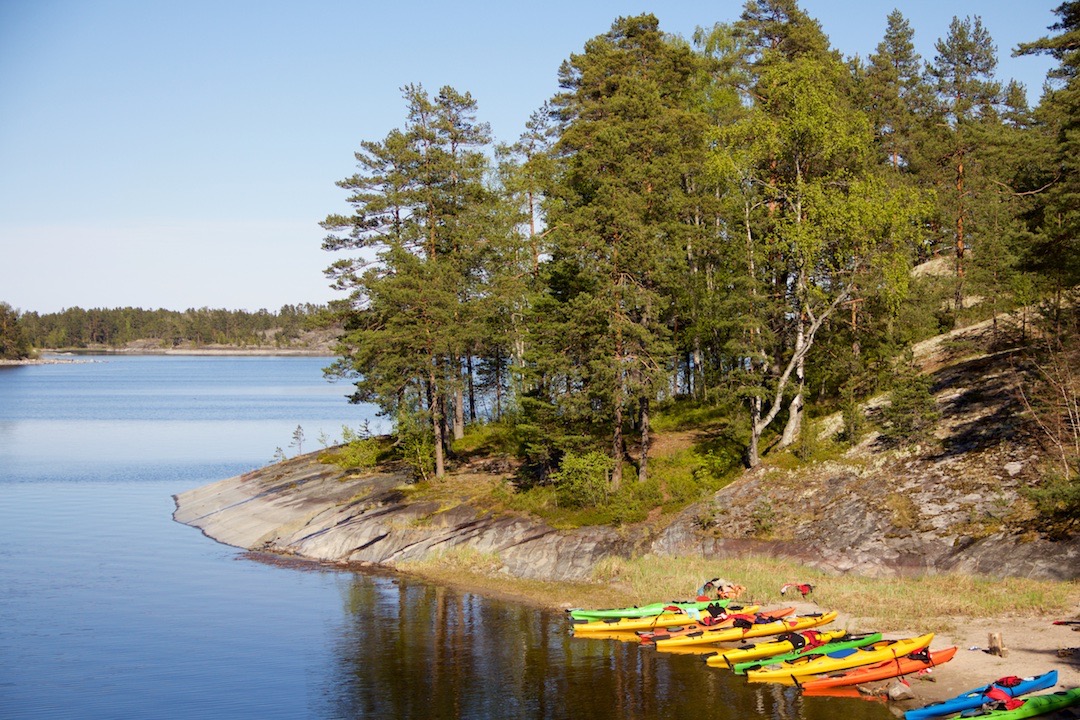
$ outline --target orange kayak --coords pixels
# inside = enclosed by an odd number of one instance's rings
[[[949,661],[953,658],[957,651],[956,646],[940,650],[926,653],[927,648],[899,657],[875,664],[852,668],[835,674],[799,683],[803,690],[812,692],[820,690],[854,685],[896,677],[931,668]]]

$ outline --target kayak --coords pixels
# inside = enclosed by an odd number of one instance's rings
[[[572,619],[580,619],[593,620],[607,618],[636,618],[660,615],[672,607],[684,612],[705,610],[710,604],[716,603],[725,608],[731,600],[723,599],[706,600],[659,602],[646,605],[620,608],[590,610],[578,608],[566,610]]]
[[[709,629],[727,629],[732,627],[737,620],[741,618],[745,621],[751,621],[756,617],[767,617],[771,620],[795,613],[795,607],[759,613],[760,605],[751,605],[739,608],[737,612],[708,619],[704,619],[700,622],[679,627],[668,628],[655,631],[638,631],[639,639],[642,644],[654,643],[657,639],[668,639],[703,632]]]
[[[964,717],[975,717],[987,720],[1016,720],[1023,718],[1035,717],[1061,709],[1080,704],[1080,688],[1074,688],[1070,690],[1041,695],[1036,695],[1014,701],[1022,703],[1014,709],[992,709],[984,712],[971,714],[965,713]]]
[[[867,665],[851,668],[829,676],[799,683],[803,689],[816,690],[855,685],[866,682],[872,682],[897,677],[937,666],[949,661],[954,657],[957,651],[956,646],[928,653],[926,649],[901,657],[884,661],[873,665]]]
[[[589,621],[584,619],[573,619],[572,631],[576,634],[592,633],[631,632],[690,625],[713,616],[711,613],[714,609],[717,614],[724,614],[727,601],[722,605],[715,602],[702,610],[694,610],[673,612],[665,611],[658,615],[638,617],[619,617],[603,618]],[[742,610],[731,609],[732,612],[741,612]]]
[[[868,694],[860,688],[847,686],[847,687],[828,688],[818,690],[802,691],[803,697],[825,697],[858,699],[862,701],[887,704],[889,702],[887,694],[883,693],[878,693]]]
[[[899,640],[884,640],[863,647],[847,649],[816,656],[801,658],[764,667],[747,672],[747,679],[752,682],[774,682],[791,685],[796,684],[817,675],[822,675],[860,666],[873,664],[905,656],[930,645],[934,635],[930,633],[919,637]]]
[[[707,664],[715,667],[734,668],[737,664],[751,662],[766,658],[774,658],[782,655],[808,651],[814,647],[822,647],[848,637],[845,630],[840,629],[828,631],[807,630],[801,633],[780,634],[776,639],[744,644],[737,647],[714,651],[705,658]]]
[[[700,632],[672,638],[654,638],[654,644],[658,650],[722,642],[733,642],[753,637],[758,637],[802,630],[826,624],[834,620],[838,614],[835,610],[826,613],[789,617],[790,612],[769,621],[755,623],[749,627],[707,628]]]
[[[907,711],[904,720],[922,720],[980,707],[994,700],[986,694],[996,689],[1012,698],[1036,691],[1050,688],[1058,683],[1058,670],[1052,670],[1041,675],[1025,678],[1002,678],[994,682],[966,692],[949,699]]]
[[[737,617],[752,615],[762,608],[756,604],[748,604],[748,606],[740,608],[738,612],[727,615],[722,614],[710,619],[703,617],[699,623],[684,623],[677,626],[663,627],[658,630],[637,630],[637,639],[644,644],[648,644],[659,638],[679,637],[693,633],[698,633],[709,628],[717,628],[730,627]],[[795,608],[790,608],[787,613],[795,612]]]
[[[779,653],[769,656],[760,656],[756,659],[740,661],[729,665],[736,674],[744,674],[750,670],[764,666],[808,656],[821,655],[846,649],[866,646],[882,640],[881,633],[852,636],[846,636],[840,631],[844,639],[832,640],[826,640],[825,644],[802,648],[784,653]]]

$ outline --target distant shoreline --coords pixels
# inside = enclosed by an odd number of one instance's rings
[[[163,348],[159,349],[139,348],[89,348],[54,350],[49,349],[41,350],[37,357],[18,359],[0,359],[0,367],[57,364],[70,364],[86,362],[92,362],[94,358],[114,356],[155,356],[256,357],[336,357],[333,353],[325,349],[249,348],[204,347],[200,348]]]

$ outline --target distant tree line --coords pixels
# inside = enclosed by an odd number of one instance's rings
[[[433,95],[419,84],[404,87],[405,123],[384,137],[361,142],[355,174],[337,183],[348,193],[349,212],[326,217],[324,248],[339,255],[326,274],[345,297],[332,304],[345,327],[335,371],[356,380],[355,400],[373,402],[397,422],[398,434],[423,434],[430,449],[430,471],[439,476],[468,424],[498,420],[511,429],[527,472],[539,480],[557,471],[567,457],[606,457],[609,487],[617,489],[628,471],[645,481],[656,408],[674,399],[731,410],[749,467],[757,464],[765,446],[790,447],[800,441],[807,408],[849,406],[889,386],[913,341],[1046,298],[1061,312],[1080,277],[1078,245],[1080,89],[1077,83],[1080,2],[1063,3],[1051,35],[1017,48],[1019,54],[1048,53],[1061,64],[1050,74],[1038,108],[1029,108],[1024,86],[996,78],[998,51],[979,17],[954,18],[929,60],[915,54],[912,28],[899,10],[889,14],[884,36],[869,58],[844,58],[795,0],[748,0],[738,21],[699,28],[691,42],[662,32],[654,15],[619,18],[558,68],[560,91],[532,116],[518,142],[496,145],[470,94],[446,86]]]
[[[5,303],[0,305],[0,337],[5,351],[17,345],[25,357],[31,348],[63,348],[120,347],[137,341],[151,341],[163,348],[185,345],[278,346],[288,345],[300,337],[303,330],[310,329],[326,318],[327,306],[312,304],[283,305],[277,313],[264,309],[253,311],[202,308],[179,311],[161,309],[151,310],[130,307],[84,309],[79,307],[69,308],[56,313],[17,312]]]
[[[32,348],[20,322],[20,317],[18,312],[6,302],[0,302],[0,359],[7,360],[14,360],[26,358],[30,355]]]

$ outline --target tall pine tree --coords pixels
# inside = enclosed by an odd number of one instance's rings
[[[610,455],[615,462],[610,484],[618,488],[622,479],[622,462],[627,453],[626,433],[635,419],[640,432],[639,479],[646,478],[650,435],[650,405],[668,376],[673,352],[666,320],[670,304],[670,284],[685,266],[682,211],[686,163],[695,161],[695,149],[701,147],[704,123],[688,109],[688,94],[699,60],[687,45],[664,36],[653,15],[617,19],[608,33],[590,40],[582,54],[573,55],[560,69],[561,92],[553,101],[563,126],[556,150],[559,166],[558,181],[546,208],[554,252],[548,269],[551,302],[543,309],[556,329],[548,333],[548,353],[566,354],[564,344],[575,339],[574,361],[558,369],[566,375],[556,382],[568,390],[554,396],[564,411],[610,429]]]
[[[434,99],[420,86],[410,85],[404,89],[408,117],[404,129],[391,131],[382,142],[364,141],[356,155],[359,172],[337,184],[350,192],[353,215],[329,215],[321,225],[330,232],[322,246],[329,251],[355,251],[352,256],[335,262],[327,271],[337,288],[349,292],[348,299],[340,304],[347,332],[340,338],[338,372],[357,378],[355,400],[375,402],[403,428],[428,425],[431,469],[439,478],[444,474],[449,408],[463,409],[463,364],[473,336],[471,302],[481,292],[475,287],[484,277],[477,267],[491,198],[484,179],[489,166],[484,150],[490,141],[487,126],[475,121],[475,100],[446,86]]]

